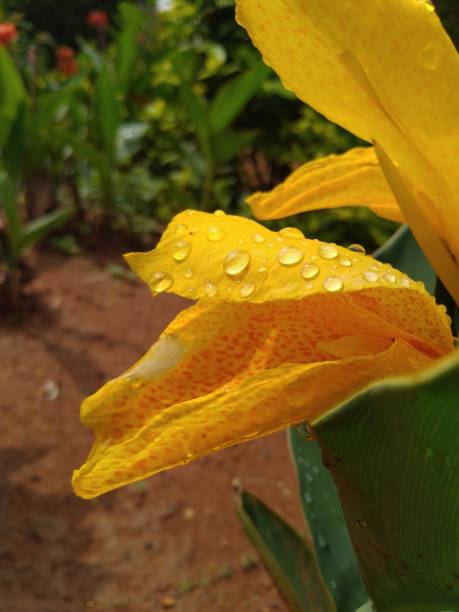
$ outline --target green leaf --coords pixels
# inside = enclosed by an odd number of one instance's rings
[[[363,577],[376,609],[386,611],[459,610],[459,351],[456,351],[427,371],[387,381],[369,388],[314,422],[313,426],[321,445],[324,462],[331,471],[337,485],[353,543],[360,562]]]
[[[116,71],[118,83],[120,89],[124,95],[127,93],[138,54],[139,47],[137,39],[144,16],[142,10],[133,3],[123,2],[118,5],[118,9],[121,21],[121,28],[116,47]]]
[[[253,68],[238,76],[228,83],[223,85],[212,102],[210,109],[210,124],[214,133],[220,132],[226,128],[232,123],[247,104],[259,90],[270,70],[261,60]]]
[[[304,612],[313,610],[317,612],[329,612],[335,610],[333,602],[325,588],[318,570],[313,549],[304,539],[258,498],[247,492],[242,492],[237,505],[238,514],[244,528],[276,584],[279,591],[284,598],[291,612]]]
[[[209,118],[209,111],[208,106],[204,98],[197,95],[193,90],[190,84],[183,82],[181,88],[182,97],[186,105],[190,118],[194,125],[196,133],[203,155],[208,159],[212,159],[211,132],[211,128]]]
[[[66,210],[55,211],[45,215],[29,223],[23,230],[20,244],[20,248],[24,249],[39,242],[51,232],[59,227],[64,223],[72,216],[73,212]]]
[[[212,140],[216,162],[227,162],[234,158],[237,154],[253,140],[254,136],[254,132],[248,131],[236,131],[228,129],[214,136]]]
[[[12,125],[18,116],[20,107],[27,103],[27,95],[20,75],[4,46],[0,45],[0,150],[4,147],[9,135]]]
[[[352,612],[369,600],[363,585],[357,560],[351,543],[337,491],[331,475],[322,463],[321,453],[317,442],[307,439],[296,429],[290,429],[289,438],[300,487],[301,500],[305,516],[314,539],[317,557],[322,574],[335,601],[337,609],[341,612]]]
[[[17,257],[17,252],[21,237],[21,222],[16,190],[14,185],[10,178],[7,174],[0,173],[0,203],[3,209],[6,222],[9,240],[9,249],[11,258],[14,259]]]
[[[386,243],[373,254],[374,257],[383,262],[388,263],[400,270],[404,272],[414,280],[422,281],[431,294],[435,288],[436,276],[430,264],[412,234],[408,226],[405,225],[400,227]]]
[[[95,121],[101,144],[110,163],[114,163],[115,153],[115,148],[117,132],[121,123],[121,104],[119,98],[119,93],[112,74],[107,65],[100,73],[97,78],[95,90]]]

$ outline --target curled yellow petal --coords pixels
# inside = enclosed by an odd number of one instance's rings
[[[128,260],[153,289],[190,295],[190,288],[202,300],[179,315],[145,356],[123,375],[105,385],[82,405],[82,421],[95,431],[95,444],[85,464],[74,473],[73,483],[76,494],[88,498],[188,461],[215,450],[263,435],[319,415],[373,381],[392,375],[419,370],[453,348],[448,318],[420,284],[409,280],[406,276],[359,253],[303,238],[296,229],[276,234],[245,218],[184,212],[173,221],[153,253],[131,256]],[[279,261],[280,249],[296,247],[302,254],[301,258]],[[208,296],[208,281],[216,287]],[[234,257],[227,257],[236,250],[245,252]],[[261,265],[270,271],[259,272]]]
[[[368,207],[379,216],[402,223],[404,219],[399,207],[382,173],[373,148],[363,148],[359,147],[351,150],[342,155],[332,155],[306,163],[293,172],[286,180],[270,192],[259,192],[250,196],[247,201],[256,217],[260,219],[276,219],[314,210],[354,205]]]

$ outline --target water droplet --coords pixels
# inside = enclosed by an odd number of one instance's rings
[[[188,268],[184,273],[185,278],[192,278],[193,274],[193,270],[190,268]]]
[[[225,211],[224,211],[220,209],[219,209],[214,212],[215,217],[216,216],[224,216],[226,215]]]
[[[242,298],[247,298],[253,294],[256,288],[256,286],[254,282],[248,282],[243,284],[240,288],[239,293]]]
[[[278,254],[277,258],[280,263],[285,266],[291,266],[299,264],[304,258],[304,253],[299,248],[292,246],[286,246],[281,248]]]
[[[179,263],[185,261],[191,252],[192,247],[191,243],[186,241],[182,240],[177,242],[175,246],[175,250],[173,254],[173,259]]]
[[[339,261],[339,264],[344,267],[350,267],[352,266],[352,262],[351,260],[347,258],[344,258]]]
[[[366,254],[366,250],[365,249],[362,245],[358,244],[350,244],[352,245],[348,246],[348,250],[365,255]]]
[[[188,216],[192,216],[196,215],[196,211],[192,210],[188,210],[187,212]]]
[[[266,265],[262,264],[258,269],[258,270],[259,273],[263,273],[267,271],[267,269]]]
[[[324,281],[324,287],[327,291],[332,292],[337,292],[343,289],[344,284],[341,278],[337,276],[328,276]]]
[[[304,265],[301,273],[303,278],[307,280],[311,280],[315,278],[319,275],[320,271],[320,269],[318,265],[314,263],[308,263]]]
[[[283,228],[278,232],[280,236],[285,237],[283,238],[298,239],[303,239],[304,237],[303,233],[298,229],[294,227],[287,227]]]
[[[384,275],[384,279],[389,282],[393,284],[396,282],[396,276],[392,273],[387,273]]]
[[[212,226],[208,228],[207,233],[207,239],[212,242],[219,242],[223,240],[226,236],[226,232],[217,226]]]
[[[258,244],[261,244],[265,242],[265,237],[259,233],[256,233],[253,237],[253,241]]]
[[[161,293],[166,291],[172,287],[174,280],[171,274],[160,272],[155,272],[150,278],[150,282],[151,288],[154,293]]]
[[[237,276],[241,274],[246,271],[249,266],[251,259],[251,255],[246,251],[238,249],[234,249],[227,254],[223,263],[223,268],[226,274],[230,276]]]
[[[363,277],[366,281],[371,282],[377,282],[379,278],[378,274],[376,271],[372,270],[368,270],[363,273]]]
[[[187,226],[184,224],[177,224],[175,227],[175,232],[178,233],[182,233],[186,231],[187,230]]]
[[[338,250],[336,246],[332,244],[323,244],[319,246],[318,252],[319,256],[323,259],[330,260],[336,258],[338,255]]]
[[[210,281],[206,281],[206,282],[204,286],[204,290],[207,296],[211,298],[215,297],[217,293],[217,285]]]
[[[405,287],[409,287],[411,283],[409,279],[407,278],[403,278],[401,281],[401,285]]]

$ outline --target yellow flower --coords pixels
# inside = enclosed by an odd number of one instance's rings
[[[237,0],[237,19],[247,30],[266,61],[281,77],[286,87],[329,119],[375,145],[382,172],[376,167],[374,150],[359,149],[340,157],[333,156],[297,171],[286,183],[286,194],[278,189],[267,195],[259,194],[252,199],[253,210],[262,218],[273,218],[315,208],[360,203],[390,218],[406,221],[444,284],[459,304],[459,163],[459,56],[441,24],[429,0],[287,0]],[[395,199],[382,179],[384,173]]]
[[[448,316],[423,287],[389,265],[378,262],[360,252],[306,238],[295,228],[286,228],[275,234],[251,220],[233,216],[189,211],[177,215],[152,253],[133,253],[126,257],[133,270],[148,284],[154,294],[167,291],[199,301],[179,315],[136,366],[109,383],[82,404],[82,421],[95,431],[95,444],[85,464],[74,475],[73,482],[76,494],[88,498],[188,461],[217,449],[255,438],[317,416],[372,382],[388,376],[420,370],[454,348]]]
[[[453,349],[450,320],[421,284],[359,252],[304,238],[299,231],[289,227],[276,234],[250,220],[220,214],[212,215],[188,211],[174,219],[154,252],[127,256],[128,262],[154,293],[169,291],[198,301],[175,319],[158,341],[135,366],[87,399],[82,406],[82,421],[95,431],[95,444],[86,462],[73,476],[76,493],[88,498],[227,446],[252,439],[318,416],[380,378],[420,370]],[[408,222],[451,294],[459,301],[458,234],[459,201],[455,190],[459,182],[459,101],[459,59],[429,3],[418,0],[268,0],[238,0],[238,18],[270,64],[297,95],[330,118],[376,146],[317,161],[296,171],[283,187],[268,194],[257,194],[250,200],[255,213],[264,218],[274,218],[309,209],[356,203],[366,205],[385,217]]]

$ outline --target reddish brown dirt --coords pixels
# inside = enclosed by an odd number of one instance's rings
[[[83,461],[91,443],[91,434],[79,424],[78,411],[81,400],[111,377],[120,373],[143,353],[186,302],[169,295],[153,300],[142,284],[114,278],[105,265],[83,257],[68,259],[50,255],[40,257],[40,273],[32,288],[45,306],[14,327],[3,323],[0,329],[0,408],[2,416],[0,447],[0,612],[71,612],[82,610],[149,612],[164,610],[167,605],[184,612],[244,612],[285,611],[285,607],[243,533],[234,512],[232,482],[238,478],[246,488],[259,495],[298,526],[302,526],[294,478],[283,433],[215,454],[89,502],[74,497],[70,485],[71,471]],[[45,385],[51,381],[59,386],[59,396],[53,400],[46,396]]]

